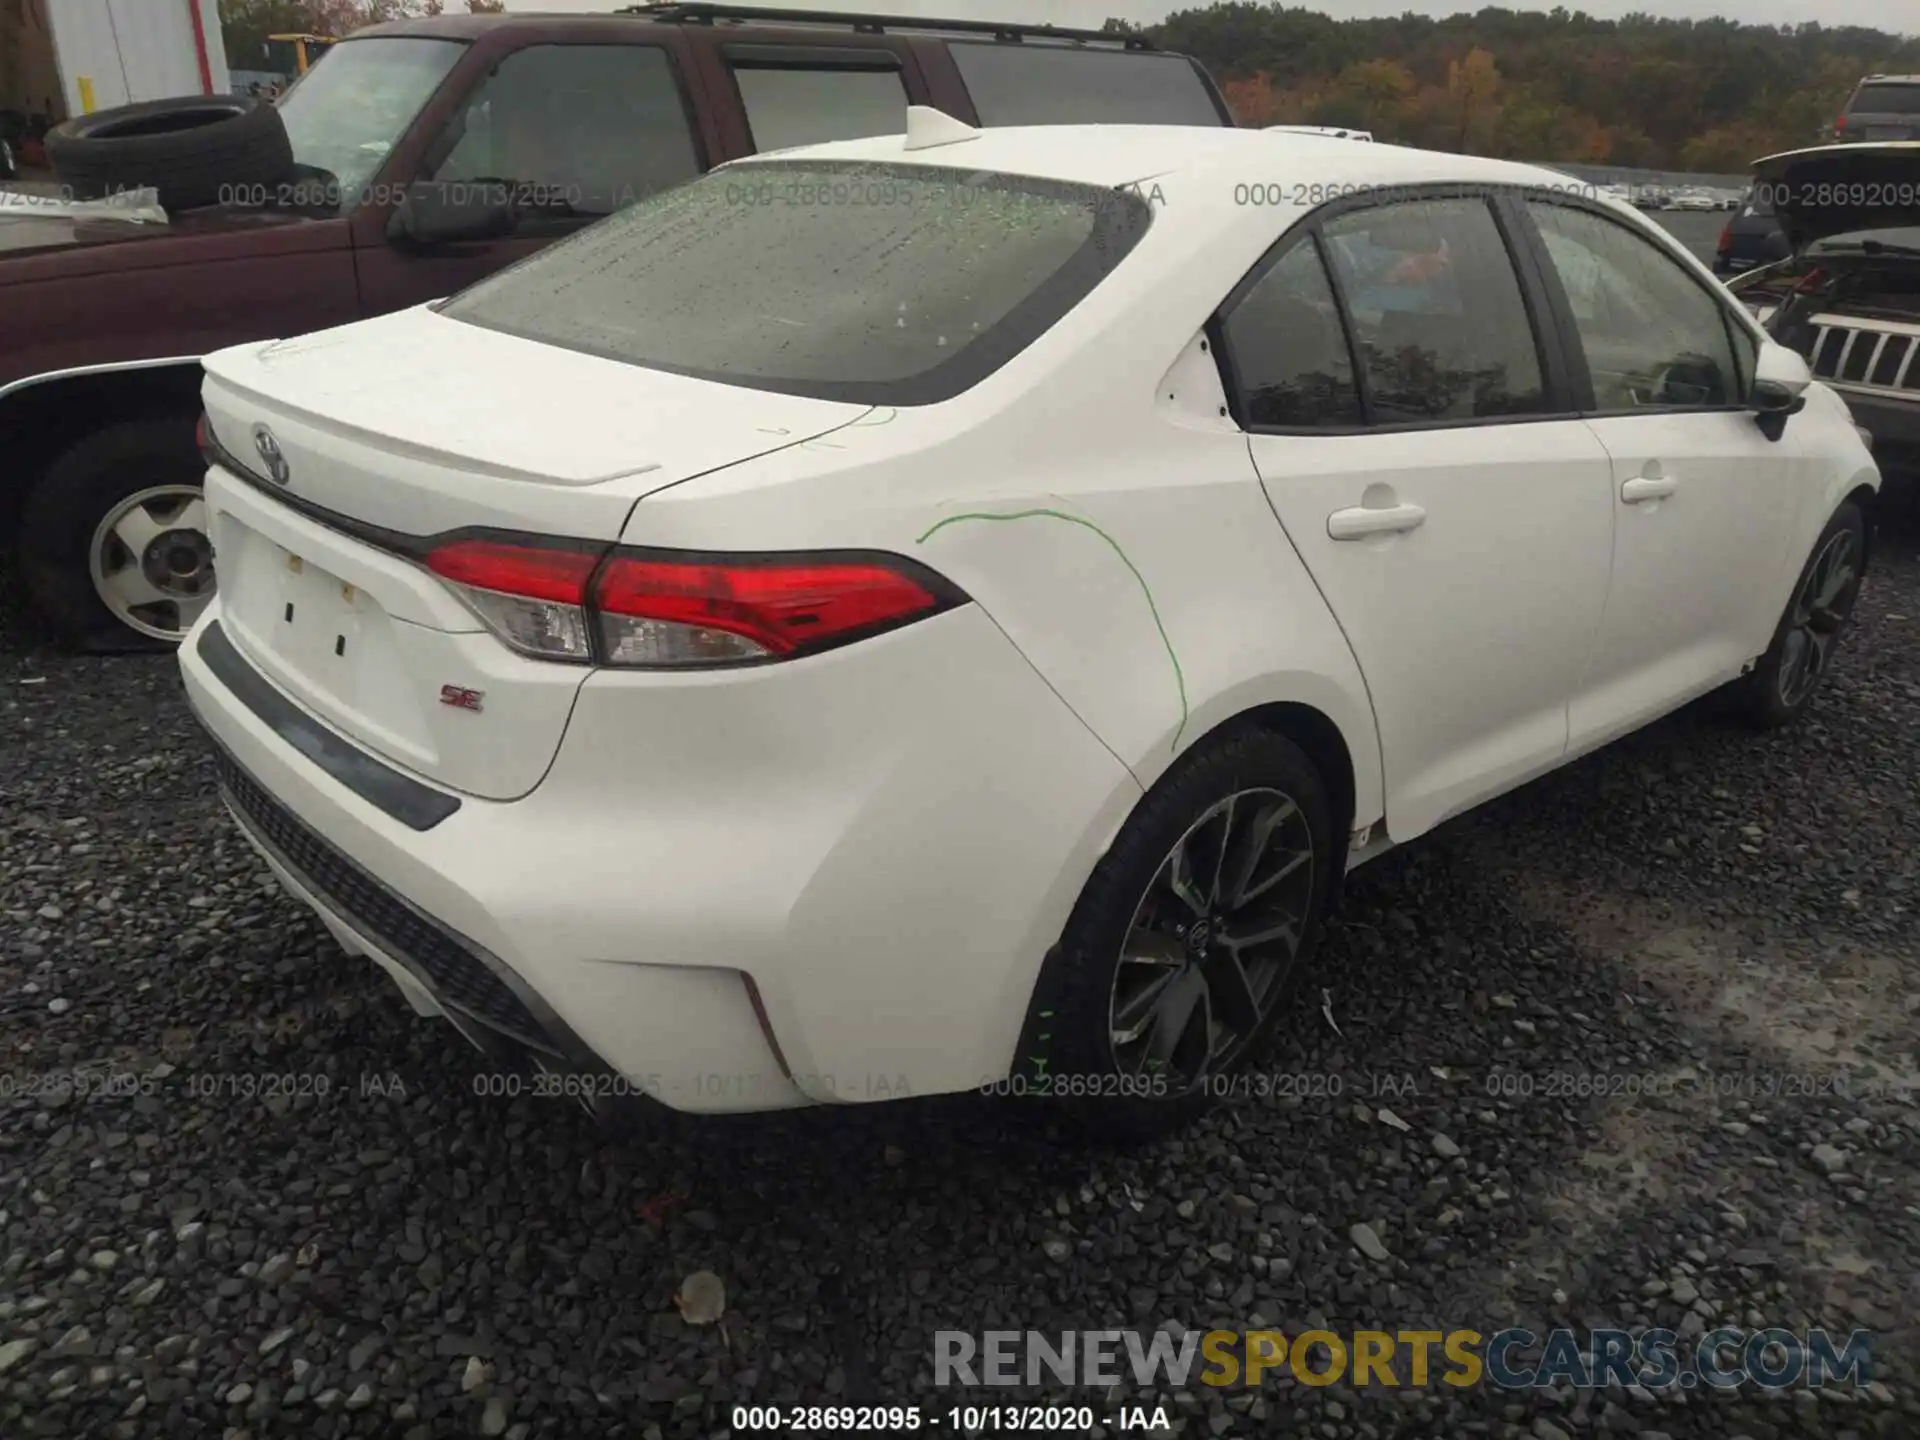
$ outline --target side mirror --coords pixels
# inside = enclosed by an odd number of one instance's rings
[[[479,183],[419,181],[409,185],[389,220],[388,237],[394,242],[422,248],[499,239],[511,234],[516,217],[504,186]]]
[[[1788,418],[1806,407],[1805,393],[1813,378],[1805,358],[1787,347],[1770,341],[1762,344],[1757,359],[1754,380],[1747,403],[1763,433],[1774,442],[1781,438]]]

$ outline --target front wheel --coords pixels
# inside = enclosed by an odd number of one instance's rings
[[[1257,1051],[1277,1017],[1290,980],[1317,942],[1338,855],[1327,788],[1308,757],[1283,736],[1247,728],[1205,742],[1176,765],[1143,800],[1091,877],[1042,976],[1040,1019],[1025,1063],[1027,1091],[1056,1095],[1072,1118],[1094,1132],[1116,1139],[1148,1139],[1184,1125],[1206,1110],[1223,1081]]]
[[[1738,716],[1759,729],[1781,728],[1794,722],[1805,712],[1829,668],[1852,615],[1863,575],[1867,537],[1865,516],[1857,503],[1843,502],[1817,540],[1767,652],[1734,690],[1732,697]]]
[[[32,597],[68,640],[94,648],[148,648],[180,641],[215,593],[213,557],[201,488],[204,472],[190,416],[131,420],[107,427],[73,446],[50,465],[28,499],[19,532],[19,565]]]

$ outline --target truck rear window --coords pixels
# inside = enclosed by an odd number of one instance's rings
[[[1861,85],[1848,108],[1848,113],[1920,115],[1920,83],[1877,83]]]
[[[1176,55],[1054,45],[955,41],[948,46],[984,126],[1010,126],[1094,123],[1123,124],[1175,124],[1220,127],[1229,123],[1202,71],[1188,58]]]
[[[976,384],[1035,340],[1084,298],[1132,249],[1151,222],[1151,209],[1139,196],[1099,187],[927,166],[795,160],[728,167],[640,202],[454,296],[440,308],[447,317],[567,349],[669,372],[765,390],[873,405],[935,404]]]

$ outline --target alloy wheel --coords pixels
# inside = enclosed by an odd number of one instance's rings
[[[1842,529],[1833,534],[1814,561],[1794,601],[1778,672],[1779,700],[1789,710],[1804,701],[1826,671],[1838,637],[1847,622],[1858,592],[1860,578],[1858,538],[1852,529]]]
[[[1110,1040],[1114,1067],[1122,1073],[1165,1074],[1172,1094],[1187,1093],[1237,1060],[1278,999],[1306,932],[1318,861],[1307,816],[1293,799],[1275,788],[1253,788],[1236,792],[1211,807],[1191,825],[1166,855],[1136,906],[1122,945],[1110,1001]]]
[[[89,571],[97,595],[119,622],[150,638],[179,642],[215,594],[215,576],[205,502],[198,488],[169,484],[139,491],[112,508],[96,528],[89,551]]]

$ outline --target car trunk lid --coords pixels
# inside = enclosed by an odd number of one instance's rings
[[[437,537],[477,530],[614,542],[642,494],[827,433],[866,414],[869,407],[753,391],[579,355],[452,321],[421,310],[274,345],[246,347],[210,357],[204,395],[213,440],[226,455],[208,476],[222,625],[242,655],[310,713],[366,748],[434,783],[485,798],[514,799],[536,786],[559,746],[585,667],[523,657],[505,646],[425,563]]]

